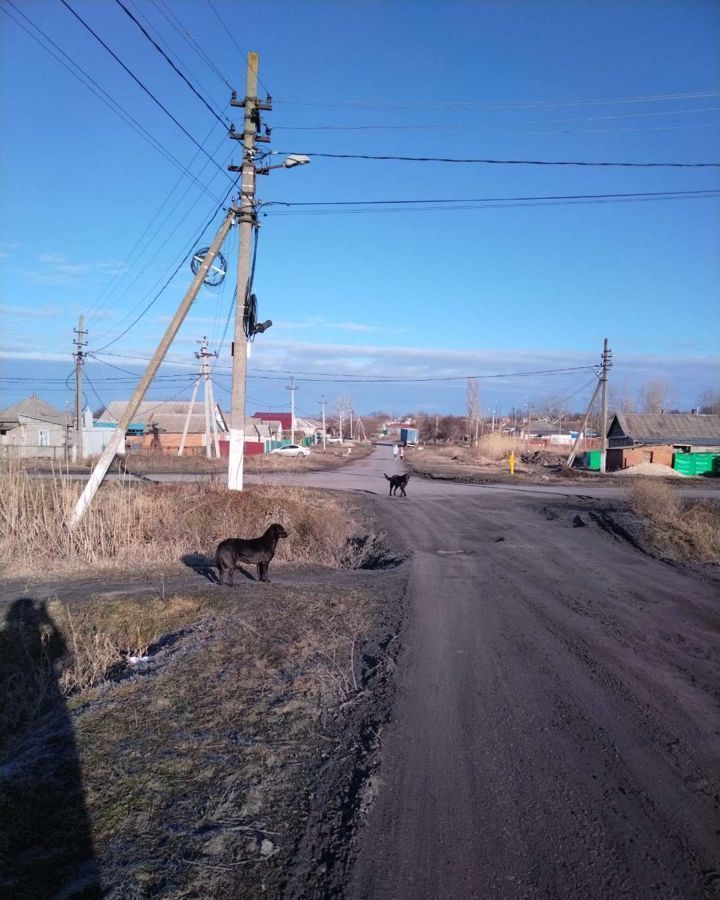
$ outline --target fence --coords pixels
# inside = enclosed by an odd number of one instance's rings
[[[7,445],[0,445],[0,459],[47,459],[61,461],[68,461],[70,454],[70,449],[64,446],[54,447],[42,447],[35,445]]]

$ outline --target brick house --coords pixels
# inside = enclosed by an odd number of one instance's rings
[[[646,462],[663,464],[672,467],[674,454],[720,450],[720,415],[698,415],[689,413],[675,414],[647,414],[617,413],[611,422],[608,432],[607,471],[613,471]]]

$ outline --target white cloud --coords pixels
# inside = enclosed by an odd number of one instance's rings
[[[30,305],[26,306],[4,304],[0,304],[0,315],[10,317],[38,319],[54,318],[60,314],[60,310],[54,306],[35,307]]]
[[[31,285],[59,286],[68,285],[75,285],[84,282],[96,283],[119,272],[123,267],[122,263],[114,261],[78,262],[69,262],[66,254],[59,252],[37,254],[37,260],[41,264],[40,268],[29,270],[23,270],[21,274],[26,282]]]

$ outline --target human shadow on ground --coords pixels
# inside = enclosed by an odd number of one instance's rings
[[[0,873],[0,895],[20,900],[41,900],[45,898],[93,900],[102,896],[99,867],[95,858],[89,817],[85,803],[82,774],[72,721],[58,678],[58,668],[67,651],[65,640],[47,610],[46,602],[24,597],[14,601],[7,612],[4,629],[0,631]]]

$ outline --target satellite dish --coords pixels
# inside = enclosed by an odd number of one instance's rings
[[[227,268],[227,263],[222,253],[218,252],[213,263],[209,268],[203,282],[206,286],[213,287],[219,286],[225,279]],[[197,251],[193,256],[191,262],[191,267],[193,274],[197,275],[204,260],[210,248],[206,247]]]

